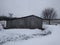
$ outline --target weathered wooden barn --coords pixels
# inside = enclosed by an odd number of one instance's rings
[[[37,16],[32,15],[28,16],[19,18],[14,18],[10,20],[7,21],[7,28],[28,28],[33,29],[37,28],[42,29],[42,18],[41,18]]]

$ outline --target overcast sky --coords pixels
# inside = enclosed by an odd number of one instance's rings
[[[14,15],[12,16],[19,17],[25,16],[33,14],[39,16],[41,15],[42,10],[44,10],[46,8],[54,8],[56,11],[59,19],[60,17],[60,0],[0,0],[0,15],[8,15],[8,13],[13,13]]]

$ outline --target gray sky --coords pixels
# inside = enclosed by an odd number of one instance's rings
[[[38,16],[40,16],[43,9],[44,11],[45,8],[49,8],[49,7],[53,8],[57,11],[58,17],[59,19],[60,17],[60,0],[0,0],[0,15],[4,15],[2,14],[7,15],[9,14],[7,13],[13,13],[14,15],[12,16],[19,17],[25,16],[29,15],[34,14]]]

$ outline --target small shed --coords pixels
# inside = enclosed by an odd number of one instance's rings
[[[42,18],[39,17],[34,15],[32,15],[28,16],[19,18],[14,18],[10,20],[7,21],[7,28],[27,28],[30,29],[28,28],[33,29],[37,28],[42,29]]]

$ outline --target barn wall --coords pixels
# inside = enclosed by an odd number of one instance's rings
[[[14,28],[22,28],[25,24],[23,19],[15,19],[17,20],[12,20],[7,22],[7,27],[8,27],[11,28],[9,27]]]
[[[15,19],[16,20],[7,21],[7,27],[12,28],[42,28],[42,19],[34,17],[27,17],[27,18]]]
[[[34,17],[27,17],[29,18],[25,18],[26,24],[27,27],[30,28],[38,28],[42,27],[42,20],[38,18]]]

